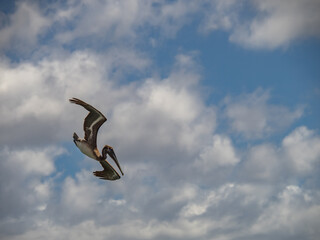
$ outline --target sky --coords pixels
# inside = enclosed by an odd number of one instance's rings
[[[4,240],[27,239],[65,239],[130,240],[135,239],[158,240],[166,239],[179,240],[241,240],[296,239],[315,240],[320,234],[320,48],[320,0],[201,0],[197,1],[179,0],[86,0],[36,1],[0,1],[0,238]],[[82,154],[72,141],[73,132],[83,137],[82,125],[86,110],[67,101],[74,96],[92,104],[109,119],[100,129],[98,137],[99,151],[106,144],[113,146],[125,176],[116,181],[102,181],[91,173],[101,169],[100,164]]]

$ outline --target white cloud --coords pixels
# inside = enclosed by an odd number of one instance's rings
[[[243,160],[239,169],[239,175],[243,181],[248,182],[252,181],[271,184],[276,183],[277,187],[283,186],[290,183],[292,180],[298,181],[299,177],[304,177],[308,176],[311,181],[317,181],[315,176],[320,159],[320,141],[319,136],[314,131],[310,130],[304,126],[302,126],[295,129],[285,137],[279,145],[268,143],[264,143],[249,147],[244,153]]]
[[[268,91],[263,91],[262,89],[258,89],[250,94],[243,95],[234,100],[230,98],[226,99],[225,115],[229,119],[232,130],[248,139],[257,139],[271,135],[271,134],[289,127],[292,122],[302,116],[302,109],[298,108],[294,111],[290,111],[287,107],[268,103],[270,96]]]
[[[209,139],[215,127],[215,112],[213,108],[206,107],[201,100],[196,84],[199,82],[199,76],[191,63],[187,60],[188,56],[178,56],[177,63],[168,77],[162,80],[152,78],[145,81],[136,89],[136,94],[131,93],[132,98],[123,100],[114,105],[112,117],[117,120],[112,123],[113,127],[109,131],[109,139],[113,139],[130,152],[130,155],[144,156],[144,158],[158,154],[164,158],[170,153],[197,152],[201,145]],[[122,136],[126,136],[124,140]]]
[[[209,7],[205,13],[203,21],[200,27],[201,32],[208,32],[221,29],[225,30],[229,30],[234,27],[238,19],[238,14],[237,9],[241,8],[243,3],[235,0],[214,0],[212,1],[208,1],[209,3]]]
[[[302,2],[298,0],[282,0],[280,1],[272,0],[266,1],[252,1],[253,6],[257,9],[257,15],[252,20],[247,23],[236,26],[231,34],[230,40],[251,48],[258,48],[273,49],[277,47],[285,46],[294,40],[309,37],[315,37],[319,38],[320,34],[319,26],[320,22],[320,17],[318,13],[320,9],[320,2],[317,0],[308,0]]]
[[[41,183],[34,185],[34,192],[39,200],[35,201],[34,210],[40,213],[46,213],[42,217],[28,218],[35,227],[24,230],[22,235],[5,235],[4,239],[22,238],[27,239],[41,238],[45,234],[54,239],[58,230],[60,237],[67,239],[79,238],[79,233],[83,231],[82,237],[93,234],[97,240],[112,236],[116,239],[154,239],[171,238],[184,239],[188,237],[192,239],[213,237],[225,239],[254,238],[262,234],[279,239],[289,231],[294,236],[304,236],[308,239],[312,239],[311,232],[315,230],[317,223],[316,217],[319,210],[319,195],[315,193],[296,186],[286,186],[284,190],[278,191],[279,185],[268,184],[268,178],[276,178],[287,170],[280,167],[279,173],[273,169],[283,154],[283,150],[276,151],[274,147],[266,145],[260,145],[249,150],[249,160],[253,172],[246,172],[263,180],[259,183],[250,181],[246,183],[229,183],[224,183],[216,187],[204,188],[192,183],[198,178],[204,183],[208,182],[204,175],[185,177],[180,180],[176,178],[173,185],[170,177],[170,188],[166,181],[169,173],[151,164],[140,163],[127,173],[121,181],[110,184],[93,178],[91,171],[83,171],[77,174],[75,178],[69,177],[62,182],[62,191],[57,202],[47,199],[50,195],[50,183]],[[303,144],[311,140],[317,142],[315,133],[302,127],[289,134],[283,142],[296,142],[298,138]],[[300,227],[301,223],[307,221],[310,230]],[[155,177],[155,182],[144,180],[148,176]],[[283,143],[283,149],[289,146]],[[87,230],[82,230],[85,225]],[[269,154],[270,160],[267,160]]]
[[[185,185],[178,188],[174,190],[177,193],[173,196],[172,197],[172,201],[175,202],[190,200],[197,198],[199,193],[199,188],[198,190],[197,186],[189,184],[185,184]]]
[[[7,23],[5,23],[4,19],[0,19],[4,21],[0,29],[0,49],[5,50],[12,47],[17,49],[20,53],[31,47],[33,48],[37,42],[40,35],[44,33],[44,32],[51,23],[51,21],[43,15],[39,9],[36,4],[31,4],[25,1],[21,1],[16,4],[16,11],[9,17],[7,17]]]
[[[56,14],[56,21],[64,24],[69,21],[75,18],[79,19],[76,24],[73,21],[73,28],[69,29],[65,29],[58,33],[56,37],[58,40],[66,43],[71,42],[75,39],[88,37],[94,35],[102,37],[109,33],[105,41],[112,41],[122,39],[135,39],[139,38],[134,31],[143,27],[147,30],[154,27],[161,30],[164,35],[168,37],[174,36],[181,28],[194,20],[196,15],[200,13],[203,17],[199,27],[202,32],[209,32],[221,29],[229,32],[230,36],[230,41],[249,48],[270,49],[289,45],[292,41],[309,37],[320,37],[320,32],[318,26],[320,23],[319,11],[320,5],[317,0],[307,0],[305,3],[298,0],[285,0],[277,1],[273,0],[261,1],[249,0],[240,2],[233,0],[223,1],[219,0],[205,1],[183,1],[179,0],[170,2],[148,1],[111,1],[103,2],[93,1],[89,3],[85,1],[81,8],[78,4],[69,4],[67,10],[59,10]]]
[[[182,1],[180,0],[172,2],[150,1],[139,1],[135,0],[127,1],[118,1],[112,0],[110,1],[82,1],[81,8],[79,3],[66,4],[67,10],[57,10],[55,19],[58,24],[65,25],[67,21],[72,24],[72,28],[65,28],[56,35],[56,39],[63,43],[70,43],[76,39],[80,39],[84,40],[89,37],[98,36],[106,42],[124,41],[133,40],[140,37],[136,34],[143,28],[148,29],[153,28],[157,28],[166,36],[173,36],[187,21],[189,16],[199,10],[198,4],[191,1]],[[76,18],[78,21],[72,21]]]
[[[297,178],[299,176],[308,176],[312,178],[314,171],[316,171],[317,165],[320,161],[320,138],[314,131],[310,130],[304,126],[302,126],[295,129],[283,139],[279,146],[269,143],[265,143],[250,147],[246,153],[241,169],[242,169],[241,173],[242,177],[248,181],[253,180],[263,182],[277,182],[279,187],[282,184],[288,184],[293,178]]]
[[[30,226],[31,222],[25,221],[28,216],[35,216],[38,211],[44,211],[52,193],[52,187],[53,187],[50,175],[55,173],[55,168],[54,159],[65,152],[62,148],[51,146],[47,147],[34,149],[22,149],[22,150],[6,148],[1,149],[0,154],[1,161],[0,164],[0,178],[1,182],[0,187],[1,204],[0,227],[0,232],[7,232],[11,227],[10,221],[14,222],[23,229],[26,226]]]
[[[77,174],[76,180],[70,177],[67,177],[64,182],[62,192],[61,203],[66,211],[74,217],[78,215],[82,215],[84,213],[89,213],[97,209],[99,205],[103,200],[102,196],[105,194],[106,189],[102,189],[99,185],[97,185],[90,171],[83,171]]]
[[[271,194],[272,196],[272,190],[269,186],[265,186],[257,184],[245,184],[225,183],[216,189],[205,191],[199,192],[197,198],[193,199],[187,204],[182,208],[180,214],[184,217],[189,218],[206,214],[211,214],[211,211],[221,208],[227,212],[221,215],[216,214],[218,215],[213,219],[218,220],[221,216],[221,218],[225,218],[230,220],[230,222],[237,219],[239,212],[237,211],[245,211],[247,206],[255,206],[253,207],[262,206],[267,202]],[[226,209],[232,206],[232,209]],[[232,215],[234,211],[237,214]]]
[[[28,149],[24,150],[16,150],[8,152],[8,156],[7,157],[10,164],[20,166],[23,168],[23,174],[29,175],[30,174],[37,174],[41,175],[46,176],[52,173],[55,169],[54,164],[51,158],[64,153],[64,150],[58,148],[50,147],[44,149],[41,151],[36,151]]]
[[[69,114],[64,114],[65,111],[71,111],[76,108],[71,107],[67,100],[74,96],[89,99],[93,96],[97,95],[108,99],[106,107],[111,106],[116,101],[124,96],[131,90],[129,86],[121,89],[116,89],[110,79],[116,79],[125,71],[137,70],[139,71],[148,66],[149,60],[144,58],[134,51],[123,51],[115,49],[107,53],[107,56],[103,56],[92,53],[88,51],[76,52],[68,56],[47,57],[35,63],[24,62],[17,64],[13,64],[3,60],[0,63],[0,75],[1,79],[0,86],[1,99],[6,102],[1,107],[1,115],[4,116],[0,121],[2,139],[0,141],[5,144],[18,143],[24,143],[29,137],[28,144],[37,143],[45,141],[52,141],[56,139],[66,139],[67,135],[71,136],[73,131],[69,129],[74,120],[73,116]],[[79,112],[73,111],[80,118],[85,117]]]
[[[2,162],[6,168],[10,169],[10,171],[14,171],[15,167],[13,166],[17,166],[17,172],[20,168],[22,172],[17,175],[23,178],[29,175],[38,176],[47,176],[55,171],[55,166],[53,160],[55,157],[64,153],[65,153],[65,150],[61,148],[50,146],[44,148],[32,149],[29,148],[16,150],[16,149],[3,148],[1,152],[2,156],[4,160]]]
[[[232,166],[238,163],[240,160],[236,153],[231,141],[231,139],[226,136],[216,135],[213,136],[213,139],[212,144],[213,145],[204,147],[202,151],[200,153],[200,157],[196,163],[196,165],[200,168],[205,172],[210,171],[216,167],[223,166]]]
[[[293,131],[293,132],[283,139],[282,143],[284,150],[284,152],[288,160],[289,164],[292,164],[295,172],[303,174],[310,173],[310,171],[314,170],[315,164],[320,163],[320,137],[314,133],[316,132],[311,130],[304,126],[301,126]]]
[[[320,32],[318,27],[320,23],[319,11],[320,5],[318,0],[309,0],[305,1],[293,0],[273,0],[259,1],[253,0],[241,1],[227,0],[229,1],[211,0],[205,11],[205,17],[200,28],[202,32],[209,32],[221,29],[229,32],[230,36],[229,38],[231,42],[234,42],[248,48],[261,49],[272,49],[280,47],[287,46],[292,42],[296,40],[311,37],[319,38]]]
[[[320,232],[318,228],[320,222],[318,216],[320,212],[319,193],[306,192],[297,186],[289,185],[277,196],[278,200],[272,203],[265,209],[261,215],[248,231],[257,236],[264,234],[268,234],[272,233],[279,238],[283,237],[283,230],[286,230],[291,238],[298,238],[302,237],[305,239],[316,239]],[[312,204],[312,200],[317,203]],[[313,228],[313,232],[309,230]]]
[[[247,160],[244,165],[245,171],[244,169],[244,174],[247,178],[251,178],[256,180],[269,181],[279,181],[278,177],[281,177],[281,173],[283,170],[283,164],[284,164],[280,155],[281,155],[276,147],[269,144],[263,144],[256,146],[252,147],[248,152]]]
[[[92,2],[82,1],[82,4],[76,3],[69,4],[68,10],[59,10],[57,14],[59,16],[56,20],[64,22],[70,20],[74,26],[73,26],[72,30],[68,29],[57,35],[56,38],[63,43],[67,43],[72,41],[77,38],[88,37],[94,35],[105,35],[105,33],[109,33],[109,39],[117,39],[124,36],[134,36],[134,23],[150,11],[146,11],[146,10],[150,4],[146,2],[144,3],[137,1],[90,1]],[[73,18],[65,17],[65,15],[69,15],[72,12]],[[72,20],[79,17],[79,21],[75,22]]]
[[[206,230],[213,223],[200,220],[192,221],[186,221],[182,220],[174,224],[173,225],[165,222],[161,222],[154,220],[147,223],[137,220],[133,220],[117,225],[112,225],[100,226],[92,220],[89,220],[72,227],[68,228],[64,226],[53,226],[49,222],[39,223],[39,229],[29,231],[22,236],[4,238],[7,239],[18,239],[22,237],[27,240],[30,239],[40,239],[44,237],[49,240],[59,238],[59,237],[67,240],[80,239],[87,239],[93,237],[98,240],[102,239],[111,238],[116,240],[125,239],[163,239],[163,237],[168,238],[183,238],[192,237],[194,238],[202,235]],[[223,224],[215,223],[218,227]]]
[[[41,36],[51,35],[50,44],[57,45],[65,44],[69,45],[78,40],[77,44],[87,46],[103,46],[111,42],[118,45],[125,43],[131,44],[139,40],[147,39],[146,43],[155,38],[144,38],[149,30],[157,29],[162,37],[173,37],[183,27],[196,20],[198,15],[201,14],[200,28],[202,32],[209,32],[221,29],[229,32],[231,41],[250,48],[271,49],[289,45],[293,40],[311,37],[319,37],[320,33],[318,26],[320,22],[319,12],[320,6],[318,0],[307,0],[303,3],[298,0],[285,0],[277,1],[273,0],[263,1],[248,0],[239,2],[234,0],[223,1],[219,0],[190,1],[140,1],[136,0],[124,1],[109,0],[107,1],[83,1],[79,2],[69,1],[62,3],[53,3],[42,9],[35,3],[22,1],[17,4],[15,12],[7,16],[2,17],[2,27],[0,31],[0,48],[6,51],[12,49],[31,53],[35,49],[36,44]]]

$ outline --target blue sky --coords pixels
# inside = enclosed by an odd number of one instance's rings
[[[258,1],[254,0],[148,1],[141,0],[121,1],[110,0],[98,1],[3,1],[0,6],[0,160],[0,239],[119,239],[225,239],[316,239],[319,235],[320,193],[319,189],[320,155],[319,109],[320,97],[320,29],[320,2],[316,0],[272,0]],[[125,175],[115,182],[99,180],[91,173],[102,168],[99,164],[81,154],[72,141],[73,131],[81,136],[85,110],[68,102],[70,97],[77,97],[93,105],[106,115],[109,120],[99,129],[98,148],[106,144],[113,146]]]

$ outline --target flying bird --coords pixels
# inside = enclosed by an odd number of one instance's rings
[[[102,166],[104,170],[102,171],[96,171],[92,173],[101,179],[108,180],[116,180],[120,178],[120,176],[118,173],[106,159],[108,155],[113,159],[120,171],[122,175],[124,175],[121,168],[114,151],[112,147],[108,145],[105,145],[102,150],[102,156],[97,148],[97,134],[99,129],[103,123],[107,121],[107,119],[102,113],[92,106],[81,100],[76,98],[69,99],[69,102],[83,106],[89,113],[84,120],[83,128],[84,132],[84,139],[78,137],[76,133],[73,134],[73,140],[76,145],[82,153],[95,160],[99,161]]]

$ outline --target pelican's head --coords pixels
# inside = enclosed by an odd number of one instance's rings
[[[121,172],[122,175],[124,175],[121,168],[116,156],[112,147],[108,145],[105,145],[102,150],[102,154],[105,159],[107,156],[107,154],[112,158]]]

